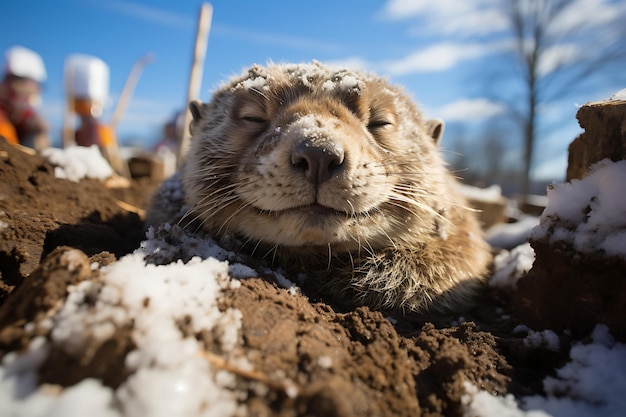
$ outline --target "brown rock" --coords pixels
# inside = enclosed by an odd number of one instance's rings
[[[566,181],[583,178],[587,174],[589,166],[603,159],[608,158],[614,161],[626,159],[626,101],[605,101],[601,102],[589,103],[579,109],[577,116],[580,125],[585,131],[570,144]]]
[[[485,230],[495,225],[506,221],[506,200],[503,198],[497,201],[485,201],[471,198],[467,201],[474,209],[478,210],[478,217],[482,228]]]
[[[556,229],[564,229],[574,233],[579,224],[571,224],[556,215],[548,222],[547,235],[530,241],[536,255],[532,270],[518,282],[518,289],[513,301],[513,308],[517,316],[526,324],[535,329],[570,330],[575,338],[585,337],[598,324],[606,324],[617,340],[626,341],[626,322],[622,319],[626,313],[626,258],[614,255],[609,255],[600,250],[593,252],[582,252],[575,249],[572,242],[554,239]],[[606,158],[616,161],[626,159],[626,101],[604,101],[585,105],[577,112],[577,117],[585,132],[575,139],[569,147],[569,160],[567,180],[581,179],[587,175],[590,166]]]
[[[607,256],[602,253],[586,253],[576,252],[569,244],[550,245],[547,241],[549,237],[540,241],[530,241],[536,253],[536,260],[530,273],[518,281],[518,289],[513,302],[516,315],[526,324],[535,330],[546,329],[561,331],[567,329],[571,331],[574,338],[586,337],[597,324],[606,324],[615,338],[622,341],[626,340],[626,323],[623,319],[626,315],[626,259],[616,256]]]

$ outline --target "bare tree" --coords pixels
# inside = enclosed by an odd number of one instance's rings
[[[514,57],[520,71],[516,72],[523,82],[523,98],[515,97],[504,98],[522,127],[524,147],[524,166],[522,176],[522,194],[527,195],[530,190],[530,176],[536,143],[539,136],[539,120],[541,106],[560,98],[592,88],[599,79],[599,75],[626,62],[626,8],[622,1],[604,0],[504,0],[515,42]],[[597,15],[592,15],[593,11],[596,5]],[[613,73],[625,73],[621,70]]]
[[[485,172],[485,182],[489,183],[493,183],[496,178],[500,175],[502,168],[502,154],[504,153],[505,149],[501,139],[504,135],[498,131],[489,131],[485,136],[484,142]]]

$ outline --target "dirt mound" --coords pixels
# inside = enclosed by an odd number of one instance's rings
[[[236,375],[238,387],[247,394],[240,400],[251,416],[412,416],[463,415],[462,404],[468,383],[495,395],[530,395],[543,393],[542,380],[567,359],[568,348],[556,350],[525,344],[526,331],[513,331],[518,323],[508,314],[505,295],[492,292],[486,294],[479,308],[462,318],[437,325],[390,318],[366,308],[346,311],[260,278],[241,280],[241,287],[231,290],[220,308],[240,310],[242,326],[238,343],[254,371],[241,369],[221,359],[211,334],[194,335],[211,355],[213,365]],[[51,328],[42,324],[68,296],[68,286],[85,281],[99,282],[101,277],[92,264],[106,265],[137,248],[144,236],[140,217],[118,201],[142,207],[153,184],[134,183],[132,190],[107,189],[101,182],[84,180],[79,183],[54,178],[54,168],[40,157],[28,155],[0,140],[0,254],[2,297],[0,308],[0,356],[24,349],[36,335],[51,340]],[[68,387],[89,377],[100,379],[105,386],[116,388],[130,376],[124,360],[134,344],[127,327],[117,330],[105,343],[87,345],[84,355],[76,356],[54,347],[37,371],[38,382]],[[184,322],[179,325],[181,332],[189,331]]]
[[[134,194],[128,190],[113,190],[105,188],[99,180],[84,180],[79,183],[56,179],[54,175],[54,168],[40,156],[33,156],[13,148],[0,138],[0,245],[0,272],[2,279],[0,286],[0,300],[34,270],[45,256],[58,246],[67,245],[80,249],[90,256],[109,251],[118,257],[135,249],[143,237],[142,222],[138,215],[122,208],[117,202],[124,198],[129,204],[145,203],[147,186],[137,183],[133,185]]]

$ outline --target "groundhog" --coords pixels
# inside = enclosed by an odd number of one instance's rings
[[[236,236],[243,242],[241,251],[287,269],[305,273],[308,288],[351,306],[366,305],[374,309],[400,314],[438,315],[458,312],[471,306],[484,282],[491,256],[474,212],[459,193],[458,182],[445,165],[438,146],[443,130],[443,121],[425,120],[411,98],[401,89],[376,75],[314,63],[255,65],[217,89],[209,103],[191,103],[191,145],[184,164],[173,180],[182,182],[182,196],[173,197],[171,181],[154,195],[147,216],[148,226],[168,222],[201,229],[218,239],[228,233]]]

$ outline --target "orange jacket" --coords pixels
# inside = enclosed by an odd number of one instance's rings
[[[17,133],[13,125],[3,111],[0,110],[0,136],[4,137],[10,143],[15,145],[19,144]]]

